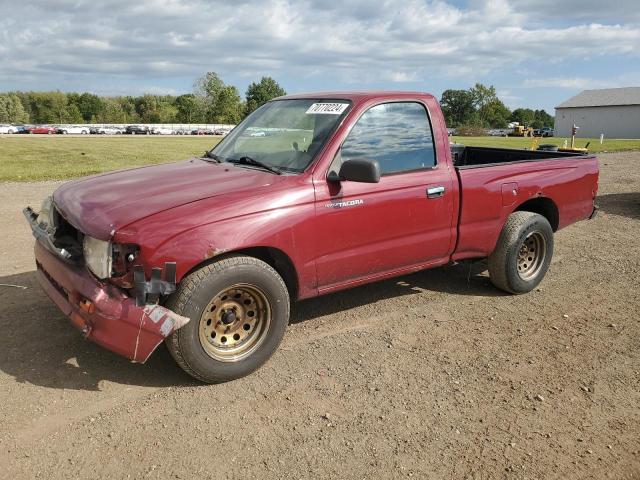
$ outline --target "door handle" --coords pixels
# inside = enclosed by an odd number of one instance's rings
[[[432,187],[428,188],[426,192],[428,198],[436,198],[444,196],[445,188],[444,186],[438,186],[436,187]]]

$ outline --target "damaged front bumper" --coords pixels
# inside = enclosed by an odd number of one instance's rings
[[[118,288],[108,283],[98,281],[83,265],[73,265],[62,260],[42,244],[43,239],[37,239],[35,246],[35,255],[37,266],[37,278],[45,292],[72,322],[87,338],[104,347],[137,362],[143,363],[164,339],[186,324],[190,320],[160,305],[151,304],[138,306],[135,299],[130,297]]]

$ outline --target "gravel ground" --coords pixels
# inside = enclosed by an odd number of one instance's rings
[[[85,341],[41,292],[35,281],[31,237],[20,211],[25,204],[36,205],[57,183],[0,184],[0,213],[4,222],[0,254],[0,464],[5,478],[279,478],[585,478],[640,479],[640,152],[601,155],[600,216],[558,232],[552,268],[538,290],[523,296],[506,296],[491,286],[482,263],[435,269],[300,303],[294,307],[293,319],[280,350],[261,370],[244,379],[211,387],[194,383],[173,362],[163,347],[144,365],[136,365]]]

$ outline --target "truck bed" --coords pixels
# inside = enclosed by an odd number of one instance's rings
[[[476,147],[466,147],[459,149],[455,169],[460,186],[460,213],[458,229],[458,239],[453,259],[480,258],[487,256],[494,248],[502,228],[509,214],[515,210],[525,210],[539,213],[550,219],[550,223],[554,231],[572,223],[590,217],[593,212],[593,202],[597,191],[598,173],[598,161],[595,156],[574,153]]]
[[[469,168],[495,165],[513,162],[532,161],[547,159],[575,158],[584,155],[580,153],[536,150],[512,149],[488,147],[477,147],[467,146],[460,144],[452,144],[451,148],[454,165],[458,168]]]

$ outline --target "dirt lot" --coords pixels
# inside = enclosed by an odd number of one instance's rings
[[[295,307],[293,320],[280,351],[258,373],[225,385],[205,386],[192,382],[174,363],[162,347],[146,365],[134,365],[84,340],[41,292],[34,279],[31,236],[19,211],[26,203],[35,204],[55,187],[54,183],[0,184],[0,213],[3,220],[0,271],[0,283],[27,287],[0,286],[0,462],[3,478],[406,478],[640,478],[640,152],[602,155],[599,216],[557,233],[554,263],[540,289],[524,296],[506,296],[491,286],[482,265],[446,267],[303,302]]]

